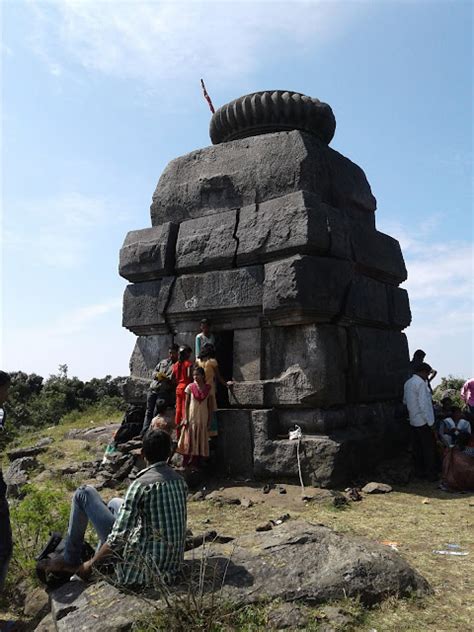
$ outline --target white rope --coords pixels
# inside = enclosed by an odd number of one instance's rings
[[[289,432],[289,440],[297,440],[297,460],[299,477],[300,481],[302,497],[305,495],[305,487],[303,481],[302,473],[301,469],[300,452],[300,447],[303,435],[301,428],[297,425],[295,425],[295,430]]]

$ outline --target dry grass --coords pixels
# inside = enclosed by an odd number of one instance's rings
[[[436,489],[432,484],[414,484],[385,495],[367,496],[361,502],[353,503],[345,510],[335,510],[328,500],[305,505],[299,498],[299,487],[287,486],[288,493],[283,496],[272,490],[268,496],[248,487],[227,488],[224,495],[253,498],[263,501],[247,509],[234,505],[218,507],[206,501],[189,503],[190,526],[196,531],[212,528],[229,535],[238,535],[255,529],[256,525],[277,517],[287,509],[293,518],[300,517],[330,526],[337,530],[363,535],[374,540],[387,540],[399,543],[399,552],[411,565],[427,578],[434,590],[434,596],[419,600],[390,600],[372,610],[356,630],[376,629],[380,632],[404,631],[415,632],[433,630],[440,632],[471,629],[474,616],[473,590],[474,564],[474,495],[449,494]],[[436,549],[444,549],[447,543],[457,543],[470,553],[467,557],[442,556],[432,553]]]
[[[419,600],[390,600],[371,610],[353,630],[367,632],[372,629],[382,632],[418,632],[427,631],[446,632],[473,629],[474,611],[473,595],[474,559],[474,495],[449,494],[436,489],[434,485],[420,483],[401,488],[387,495],[365,496],[361,502],[351,504],[347,510],[335,510],[324,492],[319,501],[305,504],[301,501],[299,486],[285,486],[288,494],[280,495],[275,489],[265,496],[259,488],[227,485],[222,495],[252,499],[255,504],[249,508],[236,505],[217,506],[209,501],[189,502],[189,525],[195,533],[215,528],[221,534],[237,536],[254,530],[257,525],[288,512],[292,518],[302,518],[330,526],[337,530],[363,535],[374,540],[386,540],[398,542],[400,554],[431,583],[435,595]],[[117,422],[118,418],[93,418],[86,414],[83,418],[30,434],[18,443],[32,445],[42,436],[51,436],[55,442],[46,453],[37,458],[51,471],[63,464],[91,460],[94,456],[82,440],[65,440],[64,435],[71,428],[82,428]],[[443,549],[447,543],[457,543],[470,553],[467,557],[440,556],[433,553],[433,549]],[[108,490],[107,496],[117,495],[117,490]],[[64,488],[67,498],[72,491]],[[255,629],[243,625],[242,629]]]

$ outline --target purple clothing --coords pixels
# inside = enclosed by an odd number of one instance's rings
[[[470,407],[474,406],[474,378],[470,378],[472,379],[467,380],[461,389],[461,397],[466,403]]]

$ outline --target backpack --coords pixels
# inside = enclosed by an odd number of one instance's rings
[[[48,541],[40,553],[36,558],[37,562],[44,559],[53,559],[59,555],[63,555],[65,543],[61,533],[57,532],[52,532]],[[48,573],[41,569],[36,568],[36,573],[40,582],[51,589],[57,588],[70,580],[72,573]],[[92,558],[95,552],[91,545],[86,542],[84,542],[81,552],[80,562],[82,563]]]

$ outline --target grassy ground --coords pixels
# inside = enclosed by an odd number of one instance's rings
[[[221,533],[235,536],[254,530],[257,525],[288,512],[292,518],[302,518],[330,526],[337,530],[366,536],[374,540],[396,542],[400,554],[431,583],[434,595],[420,600],[390,600],[364,614],[352,629],[357,631],[406,632],[470,630],[474,619],[473,587],[474,567],[474,495],[449,494],[438,490],[434,484],[415,483],[397,489],[390,494],[366,496],[361,502],[351,503],[347,509],[334,509],[326,492],[321,493],[315,502],[303,503],[298,486],[285,486],[288,492],[283,496],[275,489],[265,496],[259,488],[216,481],[215,486],[224,487],[223,495],[252,499],[254,505],[248,508],[237,505],[216,506],[209,501],[189,502],[189,525],[195,533],[215,528]],[[64,502],[69,503],[74,481],[61,480],[54,476],[54,470],[61,465],[96,458],[103,450],[103,446],[95,446],[76,439],[63,439],[70,428],[85,428],[119,421],[121,413],[89,412],[67,419],[61,425],[36,432],[20,438],[18,445],[32,445],[42,436],[53,437],[54,443],[45,454],[37,458],[46,468],[40,476],[45,486],[52,479],[57,490],[62,490]],[[445,549],[447,543],[459,545],[470,554],[464,557],[436,555],[432,550]],[[242,630],[255,630],[251,613],[242,618]],[[110,490],[109,495],[117,495],[117,490]]]

